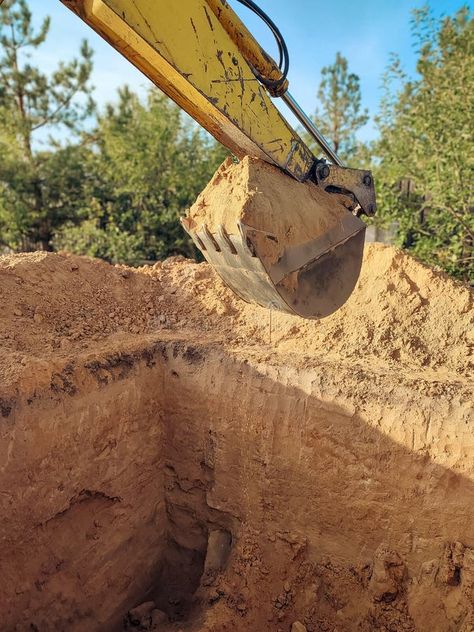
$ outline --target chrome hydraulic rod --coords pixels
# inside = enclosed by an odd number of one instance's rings
[[[312,121],[301,108],[296,101],[288,91],[285,91],[281,96],[282,99],[303,126],[306,130],[318,144],[331,161],[335,164],[341,167],[345,166],[343,162],[335,152],[325,138],[317,128]]]

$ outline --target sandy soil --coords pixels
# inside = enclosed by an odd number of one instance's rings
[[[398,630],[471,632],[474,628],[474,469],[472,349],[473,323],[472,292],[392,247],[368,245],[360,281],[347,305],[326,320],[311,322],[248,305],[231,295],[208,266],[177,258],[136,271],[82,258],[39,253],[0,258],[0,495],[2,554],[0,558],[0,616],[5,630],[118,630],[123,628],[196,631],[267,630],[300,632]]]

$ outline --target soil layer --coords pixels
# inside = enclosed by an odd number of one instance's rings
[[[82,258],[40,253],[0,257],[0,538],[0,616],[3,630],[108,631],[126,628],[193,632],[252,631],[333,632],[411,631],[470,632],[474,627],[474,466],[472,344],[473,318],[471,291],[395,249],[374,244],[367,247],[359,285],[343,308],[327,319],[312,322],[246,305],[227,290],[208,266],[177,258],[136,271]]]

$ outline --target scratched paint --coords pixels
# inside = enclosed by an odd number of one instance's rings
[[[266,91],[255,78],[250,67],[235,44],[205,0],[181,0],[173,5],[173,11],[169,10],[169,0],[72,0],[73,7],[87,22],[213,135],[238,156],[248,154],[263,158],[280,166],[298,179],[304,179],[313,165],[314,157],[272,102]],[[65,4],[71,4],[71,0],[63,0]],[[274,143],[276,137],[282,141]]]

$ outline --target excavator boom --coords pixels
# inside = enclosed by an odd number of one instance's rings
[[[302,183],[310,181],[322,191],[318,205],[308,207],[307,212],[333,218],[331,225],[321,221],[324,233],[312,235],[310,241],[292,247],[291,258],[282,242],[277,261],[267,259],[253,236],[255,227],[247,215],[247,224],[227,223],[225,211],[218,229],[212,233],[206,223],[189,216],[183,220],[183,225],[203,254],[235,292],[245,299],[310,318],[325,316],[345,301],[357,278],[361,262],[365,225],[358,216],[363,213],[370,215],[375,211],[375,197],[372,177],[368,171],[346,169],[288,92],[286,75],[259,45],[225,0],[183,0],[171,3],[167,0],[60,0],[121,53],[238,158],[246,156],[262,160],[278,168],[282,179],[289,176]],[[281,96],[318,143],[332,162],[319,161],[277,108],[272,97]],[[287,289],[286,275],[292,275],[291,292],[282,292],[275,280],[277,276]],[[288,209],[287,227],[291,231],[291,209]],[[298,285],[298,270],[305,278],[304,284]],[[324,271],[325,284],[316,277]],[[312,290],[323,287],[310,298]],[[326,301],[325,293],[331,295],[331,301]],[[254,283],[257,274],[260,282]],[[337,265],[331,266],[332,258]]]
[[[243,55],[211,8],[219,3],[209,3],[205,0],[183,0],[171,3],[167,0],[61,0],[121,53],[238,158],[248,154],[274,163],[300,181],[307,178],[314,164],[314,156],[276,108],[267,92],[257,79]]]

